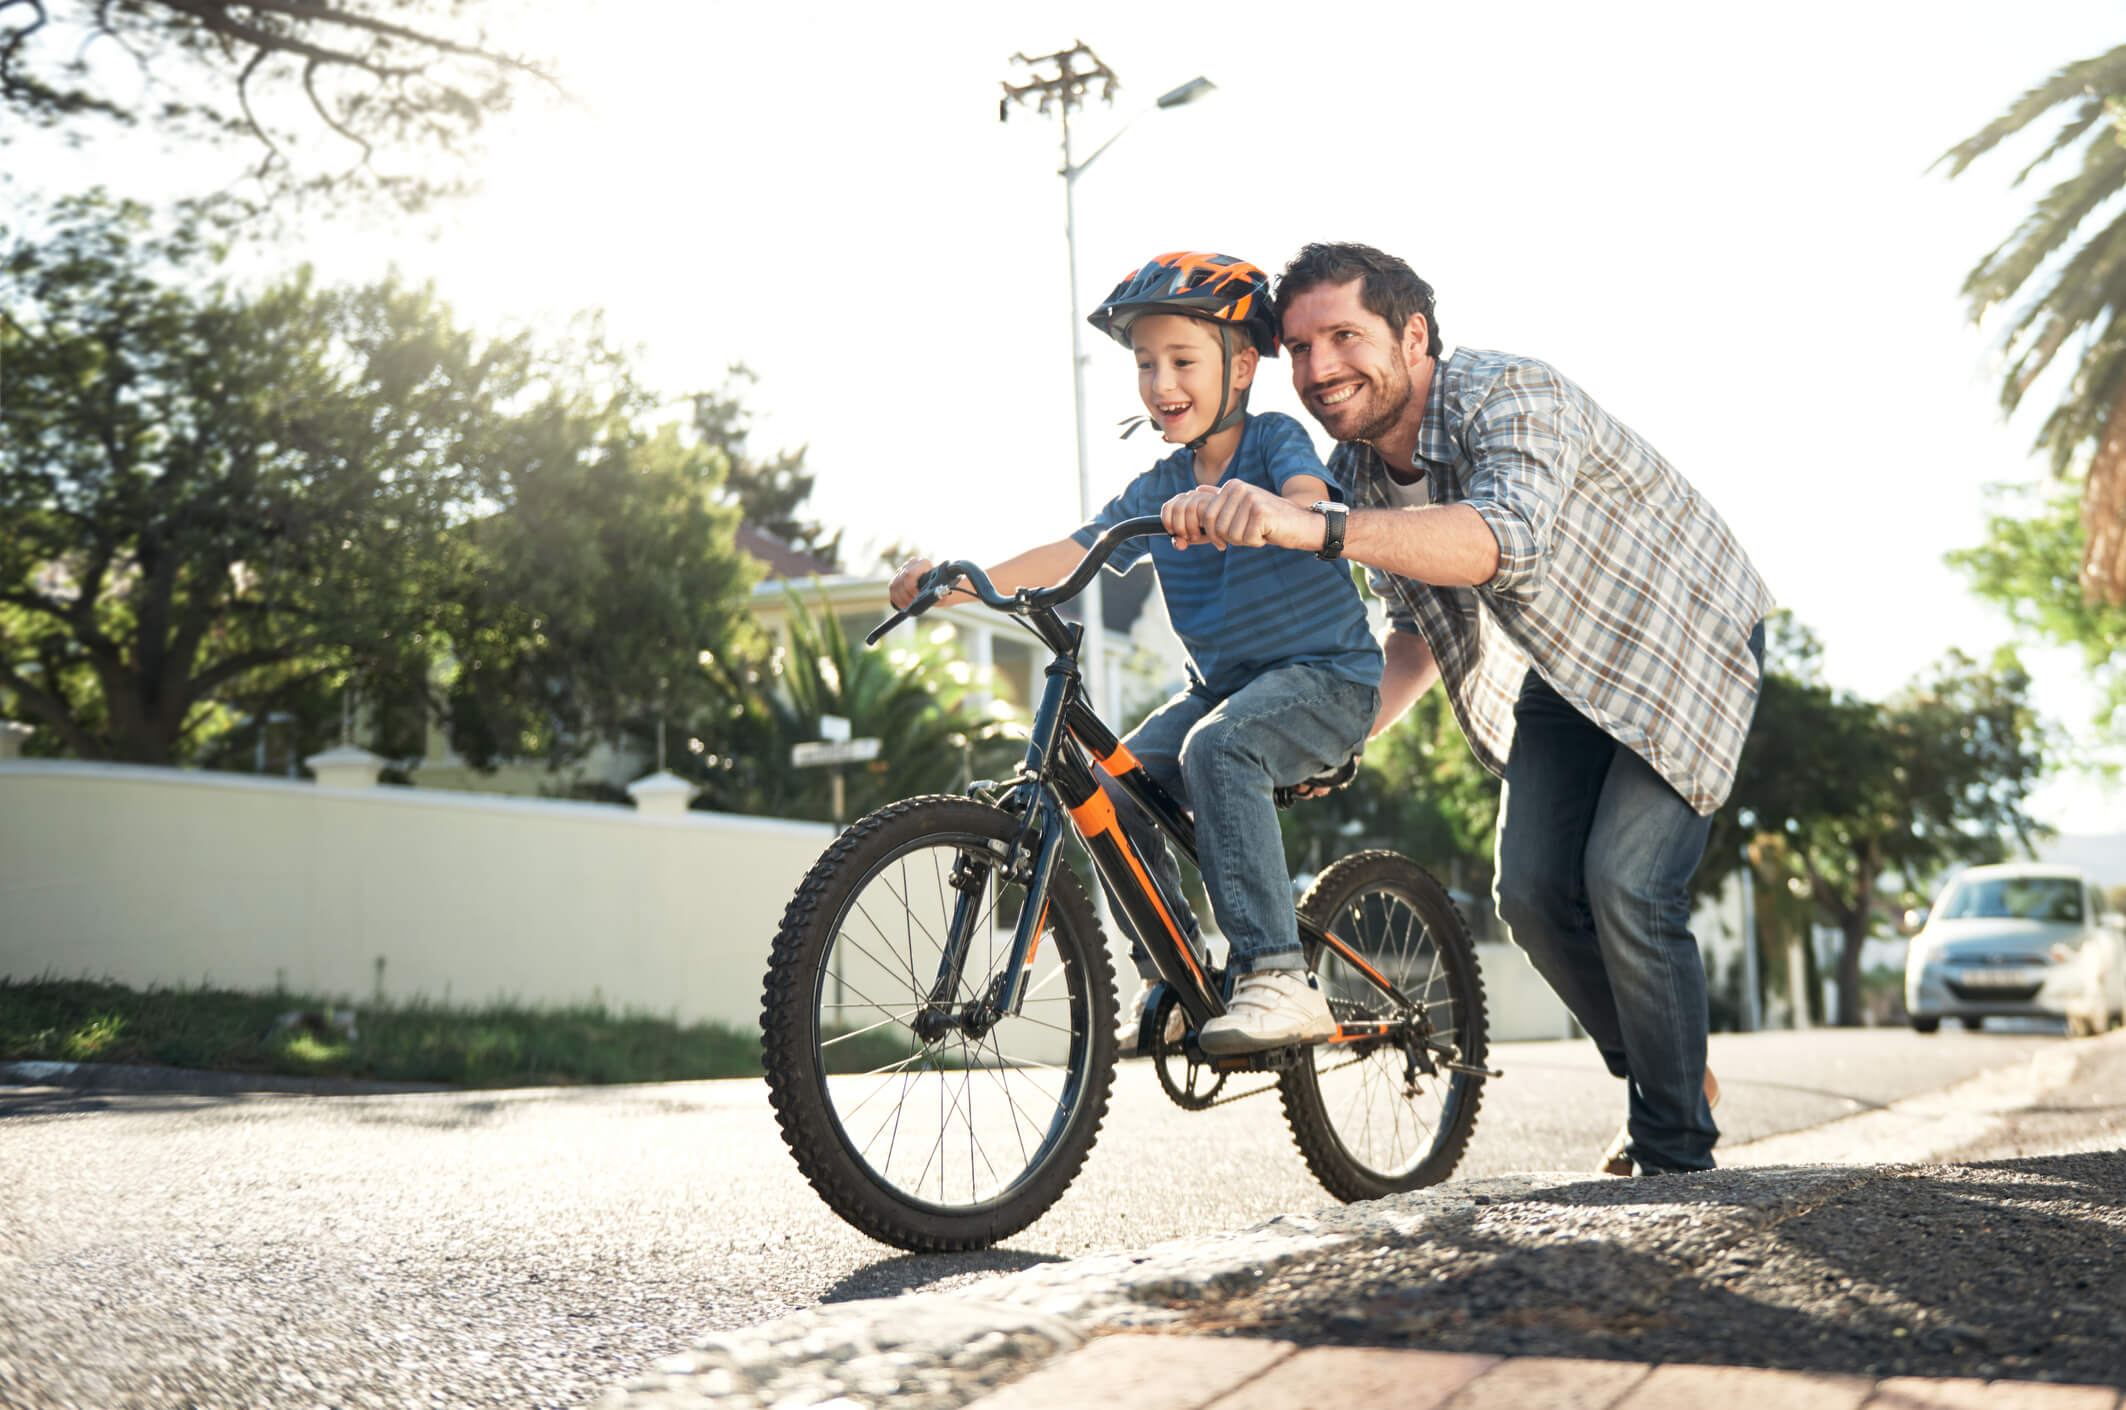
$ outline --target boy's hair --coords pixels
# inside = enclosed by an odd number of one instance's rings
[[[1283,311],[1294,298],[1322,285],[1361,281],[1360,298],[1364,308],[1382,318],[1399,338],[1412,314],[1422,314],[1427,322],[1427,355],[1437,358],[1443,346],[1436,315],[1434,288],[1420,277],[1404,261],[1365,244],[1347,243],[1309,243],[1287,264],[1277,283],[1276,298],[1280,327]]]

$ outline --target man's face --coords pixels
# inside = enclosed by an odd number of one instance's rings
[[[1291,357],[1294,388],[1307,408],[1336,441],[1374,441],[1389,432],[1408,411],[1412,391],[1407,338],[1365,307],[1361,300],[1361,281],[1318,285],[1295,297],[1281,310],[1285,351]]]
[[[1209,429],[1221,409],[1221,380],[1227,369],[1219,335],[1203,320],[1178,315],[1154,314],[1138,317],[1129,328],[1138,368],[1140,397],[1166,442],[1185,445]],[[1250,384],[1255,363],[1253,348],[1245,348],[1233,356],[1231,382],[1222,403],[1230,410],[1231,400]]]

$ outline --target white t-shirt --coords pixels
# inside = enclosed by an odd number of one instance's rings
[[[1411,484],[1400,483],[1391,473],[1380,476],[1379,484],[1390,504],[1395,507],[1410,508],[1428,506],[1431,502],[1429,491],[1429,477],[1422,476]]]

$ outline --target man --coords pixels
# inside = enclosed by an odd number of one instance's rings
[[[1501,919],[1628,1088],[1628,1121],[1601,1168],[1619,1174],[1711,1168],[1717,1087],[1706,1070],[1706,978],[1690,925],[1689,880],[1703,853],[1713,812],[1728,794],[1757,695],[1769,591],[1718,515],[1652,447],[1542,362],[1463,348],[1443,358],[1432,289],[1402,261],[1360,244],[1308,245],[1285,269],[1276,296],[1296,391],[1339,446],[1329,465],[1357,506],[1304,509],[1238,484],[1206,489],[1168,511],[1168,525],[1183,544],[1277,545],[1366,563],[1391,617],[1377,735],[1439,680],[1477,758],[1503,778],[1494,887]]]

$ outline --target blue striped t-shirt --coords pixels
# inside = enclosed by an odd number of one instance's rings
[[[1121,545],[1107,563],[1111,572],[1124,573],[1149,550],[1173,628],[1187,651],[1190,682],[1221,699],[1268,670],[1295,664],[1313,665],[1365,686],[1379,685],[1383,663],[1347,565],[1299,551],[1271,547],[1175,549],[1170,538],[1155,535]],[[1333,498],[1342,499],[1345,491],[1324,468],[1302,427],[1288,415],[1268,413],[1247,417],[1239,446],[1219,483],[1238,479],[1276,494],[1295,475],[1315,475],[1329,485]],[[1088,547],[1102,530],[1129,517],[1157,514],[1168,498],[1195,488],[1194,453],[1183,448],[1139,475],[1071,538]]]

